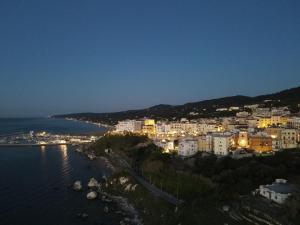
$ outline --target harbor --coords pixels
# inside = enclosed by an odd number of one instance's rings
[[[71,145],[77,145],[88,144],[92,143],[98,139],[99,137],[98,136],[90,135],[81,135],[59,134],[54,134],[47,132],[43,131],[39,132],[30,131],[29,133],[23,133],[21,132],[10,134],[0,136],[0,147],[13,147],[36,146],[48,146]]]

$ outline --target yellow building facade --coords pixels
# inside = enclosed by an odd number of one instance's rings
[[[271,124],[272,126],[271,117],[259,117],[258,120],[258,128],[266,128],[270,126]]]
[[[142,127],[142,132],[143,134],[151,136],[156,134],[155,121],[156,120],[151,119],[147,119],[145,120],[144,121],[144,125]]]
[[[275,115],[271,117],[271,124],[274,125],[286,125],[288,120],[289,119],[285,116],[283,116]]]

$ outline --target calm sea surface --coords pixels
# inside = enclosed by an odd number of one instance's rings
[[[92,201],[88,201],[85,196],[87,189],[82,193],[78,193],[71,190],[68,186],[78,179],[82,181],[86,184],[89,178],[94,177],[100,179],[104,174],[108,176],[108,172],[104,165],[97,161],[89,161],[81,155],[73,151],[72,147],[63,146],[57,147],[0,147],[0,225],[44,225],[91,224],[119,224],[120,218],[119,216],[103,213],[103,204],[100,200]],[[0,134],[5,134],[23,131],[24,132],[32,130],[37,131],[47,131],[55,133],[79,133],[103,131],[103,128],[88,124],[79,122],[50,119],[42,119],[0,119]],[[87,212],[89,216],[86,220],[78,218],[77,213]]]

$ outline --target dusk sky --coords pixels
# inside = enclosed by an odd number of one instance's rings
[[[29,116],[45,116],[55,114],[78,112],[107,112],[148,107],[157,104],[177,104],[239,94],[251,96],[270,93],[300,85],[300,1],[276,0],[237,0],[177,1],[109,0],[105,1],[61,0],[40,0],[32,1],[0,0],[0,117]]]

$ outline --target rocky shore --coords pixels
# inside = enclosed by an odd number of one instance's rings
[[[132,183],[128,177],[124,177],[115,178],[118,171],[110,161],[108,158],[102,156],[100,157],[88,157],[92,154],[84,151],[76,151],[86,156],[90,160],[98,160],[102,162],[111,173],[114,178],[104,176],[98,180],[94,178],[90,178],[89,182],[85,185],[79,180],[75,181],[72,186],[72,189],[77,192],[79,192],[86,195],[87,201],[102,201],[105,205],[103,209],[104,213],[116,214],[124,216],[119,225],[141,225],[143,224],[139,216],[139,214],[132,204],[130,204],[128,198],[114,193],[113,189],[118,189],[124,192],[134,192],[139,184]],[[89,214],[83,212],[76,215],[80,218],[87,218]],[[87,192],[83,191],[84,187],[87,187]]]
[[[105,205],[103,209],[104,213],[118,214],[123,216],[123,218],[120,222],[120,225],[142,225],[139,215],[137,211],[128,201],[128,199],[122,196],[119,196],[108,193],[109,188],[108,187],[113,184],[119,182],[119,184],[124,186],[124,190],[130,191],[134,191],[138,184],[133,185],[128,183],[129,179],[122,177],[119,180],[115,179],[109,184],[105,178],[98,182],[95,178],[91,178],[86,186],[87,186],[88,190],[86,196],[87,200],[102,201]],[[81,181],[75,181],[73,185],[73,190],[78,192],[83,190],[82,186]],[[83,212],[76,215],[80,218],[87,218],[88,216],[87,212]]]

